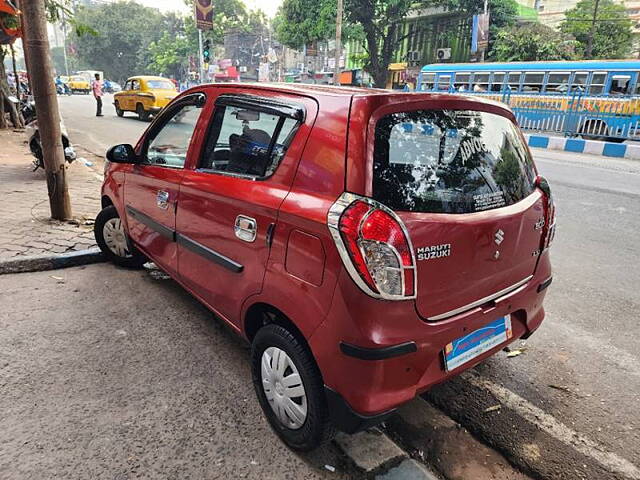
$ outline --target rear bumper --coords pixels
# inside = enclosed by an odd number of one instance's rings
[[[339,430],[349,434],[355,433],[377,425],[394,413],[395,409],[375,415],[363,415],[353,410],[341,395],[325,385],[325,393],[332,423]]]
[[[442,382],[483,361],[517,339],[529,337],[540,325],[545,314],[542,304],[551,275],[548,253],[545,253],[533,278],[513,295],[485,308],[477,308],[438,322],[426,322],[417,315],[413,301],[387,302],[373,299],[360,292],[347,275],[341,275],[331,308],[325,320],[308,340],[322,373],[325,385],[345,402],[349,410],[366,419],[369,426],[379,416],[385,417],[389,412],[435,385]],[[474,331],[507,314],[511,315],[513,337],[469,362],[451,371],[445,371],[442,351],[448,343]]]

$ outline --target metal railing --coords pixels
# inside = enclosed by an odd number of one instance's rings
[[[587,96],[580,92],[542,95],[526,93],[496,92],[462,92],[452,91],[450,92],[490,98],[507,104],[513,111],[521,128],[526,131],[552,133],[568,136],[581,136],[588,139],[605,139],[619,141],[630,139],[640,140],[640,96]]]

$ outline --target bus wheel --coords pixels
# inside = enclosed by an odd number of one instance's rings
[[[579,130],[583,139],[588,140],[594,140],[607,141],[609,137],[608,136],[608,128],[605,122],[598,120],[588,120],[581,125]]]

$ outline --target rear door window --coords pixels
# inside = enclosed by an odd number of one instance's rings
[[[375,135],[373,197],[396,211],[441,213],[472,213],[511,205],[531,194],[534,189],[535,174],[531,158],[514,124],[507,118],[486,112],[455,110],[425,110],[395,113],[384,117],[377,122]]]
[[[232,105],[218,105],[216,109],[209,137],[198,168],[211,172],[261,178],[267,178],[275,172],[300,124],[297,120],[276,114]]]

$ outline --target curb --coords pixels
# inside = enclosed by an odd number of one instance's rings
[[[50,254],[16,257],[4,260],[0,258],[0,275],[5,274],[33,272],[51,270],[71,267],[106,261],[98,247],[61,254]]]
[[[620,158],[624,158],[636,160],[640,160],[640,144],[629,144],[573,138],[560,137],[532,134],[524,134],[529,147],[573,152]]]

